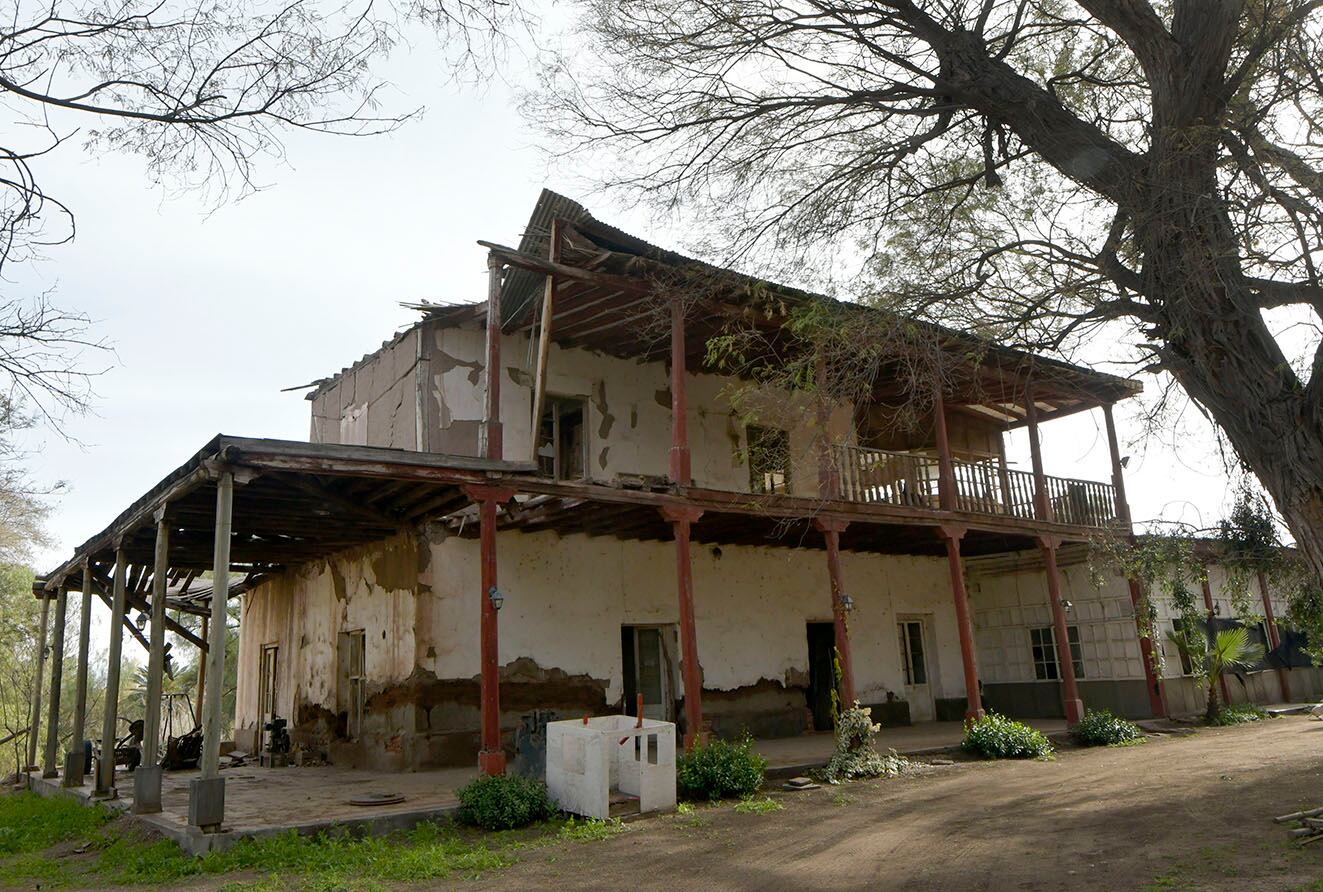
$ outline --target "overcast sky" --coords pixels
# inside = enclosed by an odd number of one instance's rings
[[[33,436],[32,466],[39,480],[68,482],[49,519],[53,545],[35,554],[38,572],[49,570],[216,434],[307,439],[309,407],[300,394],[280,391],[326,375],[358,359],[412,319],[399,301],[477,301],[485,295],[485,259],[476,238],[515,243],[543,185],[581,199],[598,217],[663,245],[680,246],[673,233],[637,212],[624,213],[606,196],[586,194],[581,171],[566,163],[548,168],[505,83],[493,82],[481,89],[448,87],[425,45],[394,59],[388,69],[398,109],[426,106],[426,115],[392,135],[362,140],[304,134],[289,137],[286,158],[258,163],[264,191],[216,210],[197,195],[169,196],[150,187],[140,161],[132,157],[90,156],[71,143],[38,168],[46,188],[76,208],[79,228],[76,242],[50,249],[44,262],[9,271],[19,294],[54,288],[55,301],[87,313],[115,351],[96,386],[95,414],[68,422],[72,443],[46,433]],[[1135,450],[1127,478],[1136,519],[1162,517],[1207,523],[1219,517],[1229,498],[1224,473],[1197,424],[1177,450],[1157,441]],[[1044,426],[1048,473],[1108,480],[1107,446],[1093,414]],[[1013,441],[1012,457],[1024,459],[1023,435]],[[1124,437],[1130,410],[1119,413]]]

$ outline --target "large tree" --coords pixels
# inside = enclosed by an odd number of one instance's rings
[[[808,0],[584,0],[581,25],[589,47],[552,64],[533,108],[568,151],[614,150],[608,182],[661,204],[701,211],[725,258],[809,264],[839,275],[842,257],[858,257],[860,293],[901,311],[964,325],[1002,342],[1071,356],[1100,331],[1127,325],[1134,337],[1111,331],[1112,359],[1169,374],[1221,429],[1241,461],[1263,481],[1316,572],[1323,574],[1323,361],[1317,335],[1323,308],[1323,71],[1322,0],[901,0],[848,3]],[[1265,320],[1265,310],[1292,306],[1305,326],[1306,355],[1290,356]]]

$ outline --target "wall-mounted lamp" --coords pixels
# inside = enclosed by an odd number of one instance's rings
[[[854,600],[849,594],[843,594],[841,597],[842,610],[847,613],[852,612],[855,606]]]
[[[504,597],[501,591],[494,585],[489,588],[488,593],[489,600],[494,610],[498,611],[502,608],[504,601]]]
[[[145,613],[140,611],[135,618],[135,625],[140,631],[144,629],[148,622],[148,615]]]
[[[1069,614],[1073,608],[1073,604],[1070,600],[1066,599],[1062,599],[1060,603],[1064,611]]]
[[[1221,611],[1221,607],[1220,603],[1214,602],[1213,611],[1214,615],[1220,615]]]

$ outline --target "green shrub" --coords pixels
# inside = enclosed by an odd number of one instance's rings
[[[734,797],[741,798],[751,796],[761,788],[768,762],[753,750],[753,739],[747,735],[739,741],[712,740],[704,744],[698,744],[692,750],[681,755],[677,761],[677,789],[683,798],[715,800]]]
[[[1070,730],[1083,746],[1101,746],[1120,745],[1144,739],[1141,729],[1134,723],[1114,715],[1106,709],[1093,710],[1089,709],[1082,720]]]
[[[501,830],[517,828],[553,816],[558,810],[541,781],[508,774],[480,777],[459,790],[457,794],[460,804],[458,817],[461,822],[482,827],[489,830]]]
[[[1236,704],[1222,708],[1210,724],[1220,726],[1227,726],[1262,720],[1272,717],[1267,711],[1254,704]]]
[[[961,748],[987,759],[1010,758],[1047,758],[1054,752],[1052,745],[1040,731],[996,713],[989,713],[979,720],[967,720]]]

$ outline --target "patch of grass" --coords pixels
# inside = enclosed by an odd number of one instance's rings
[[[1210,724],[1217,726],[1228,726],[1263,720],[1272,717],[1270,713],[1255,704],[1235,704],[1222,709]]]
[[[734,810],[741,814],[756,814],[760,815],[784,809],[783,803],[768,797],[758,799],[748,796],[735,805]]]
[[[594,819],[577,819],[569,816],[561,827],[556,837],[560,840],[576,842],[587,842],[601,840],[617,834],[624,830],[624,824],[617,818],[604,820]]]
[[[61,797],[46,798],[31,792],[0,795],[0,858],[43,849],[64,841],[88,836],[114,817],[114,813],[99,805],[92,807],[82,805],[71,798]]]
[[[853,798],[842,792],[837,792],[832,798],[833,805],[839,807],[843,807],[853,803]]]

